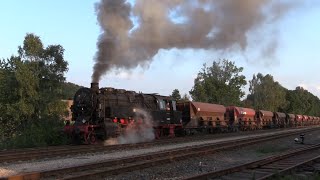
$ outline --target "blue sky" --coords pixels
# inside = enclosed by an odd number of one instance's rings
[[[204,63],[210,63],[214,60],[221,58],[227,58],[236,62],[236,65],[244,67],[244,75],[250,80],[253,74],[260,72],[264,74],[269,73],[286,88],[293,89],[297,86],[303,86],[311,92],[320,97],[320,84],[318,76],[320,64],[320,8],[319,3],[315,5],[317,1],[305,0],[302,7],[289,13],[276,25],[279,32],[279,46],[276,59],[245,60],[241,54],[219,54],[213,51],[186,49],[188,50],[161,50],[148,67],[141,67],[131,70],[121,70],[121,72],[114,72],[103,77],[100,86],[105,86],[152,93],[156,92],[165,95],[171,94],[172,90],[178,88],[182,94],[187,93],[192,88],[194,79]],[[65,49],[65,58],[69,63],[69,70],[66,75],[67,81],[86,86],[90,85],[94,57],[96,52],[96,44],[100,31],[96,18],[94,7],[95,1],[64,0],[48,1],[31,0],[27,1],[15,0],[0,1],[0,16],[1,20],[0,37],[0,58],[5,58],[17,53],[17,47],[21,45],[26,33],[33,33],[39,36],[45,45],[54,44],[61,44]]]

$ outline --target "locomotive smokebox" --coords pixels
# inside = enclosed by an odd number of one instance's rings
[[[98,92],[99,90],[99,83],[91,83],[91,90],[95,92]]]

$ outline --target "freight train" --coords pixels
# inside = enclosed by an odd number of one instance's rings
[[[147,127],[152,128],[156,139],[165,136],[173,137],[180,135],[193,134],[199,132],[231,132],[251,130],[271,128],[279,128],[315,125],[320,123],[320,118],[312,116],[290,114],[260,110],[256,110],[248,108],[232,106],[226,106],[215,104],[188,101],[180,102],[176,102],[171,96],[163,96],[156,94],[149,94],[139,93],[122,89],[106,88],[99,88],[99,83],[91,83],[91,88],[81,88],[75,93],[72,106],[71,107],[73,124],[69,123],[65,126],[64,131],[79,143],[81,141],[88,144],[95,143],[97,139],[106,139],[110,137],[116,137],[125,132],[128,127],[138,129]]]

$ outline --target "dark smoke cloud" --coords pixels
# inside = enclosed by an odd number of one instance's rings
[[[270,0],[136,0],[133,6],[124,0],[101,0],[96,7],[98,18],[102,31],[97,44],[98,50],[95,61],[94,70],[92,77],[92,82],[99,82],[102,75],[112,68],[132,68],[149,63],[155,54],[161,49],[167,49],[176,48],[180,49],[187,48],[199,49],[230,50],[236,45],[242,53],[249,47],[251,36],[257,36],[253,31],[262,27],[266,24],[270,25],[278,20],[296,4],[292,1]],[[274,55],[278,43],[275,36],[269,40],[265,48],[260,50],[260,55]],[[130,17],[136,17],[139,25],[133,29],[134,25]],[[266,37],[255,37],[253,38],[262,40]]]

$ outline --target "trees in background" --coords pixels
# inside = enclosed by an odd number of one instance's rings
[[[214,61],[211,67],[209,67],[205,64],[194,80],[194,87],[189,91],[193,101],[205,102],[226,105],[226,106],[235,105],[257,109],[273,111],[278,111],[288,113],[300,114],[314,116],[320,116],[320,99],[316,96],[301,87],[298,87],[294,90],[289,90],[285,88],[278,82],[274,80],[273,76],[269,74],[265,75],[259,73],[252,78],[249,82],[249,93],[244,101],[239,101],[244,95],[243,88],[246,84],[245,77],[241,73],[244,68],[235,66],[234,62],[223,59],[225,60]]]
[[[186,101],[190,101],[190,97],[186,92],[181,99],[182,100]]]
[[[249,81],[249,90],[250,94],[247,97],[247,105],[251,105],[254,109],[260,109],[272,111],[284,111],[285,107],[287,106],[286,93],[287,90],[278,83],[279,82],[274,81],[273,77],[269,74],[265,75],[265,76],[260,73],[256,74],[258,75],[253,75],[253,79]]]
[[[174,89],[171,95],[170,96],[174,98],[176,101],[181,101],[179,100],[186,101],[190,101],[190,99],[189,95],[185,93],[182,97],[178,89]]]
[[[171,95],[172,98],[176,100],[176,101],[181,100],[181,96],[179,90],[178,89],[174,89]]]
[[[51,45],[44,47],[39,37],[33,34],[26,34],[23,45],[18,47],[18,55],[6,59],[2,59],[0,63],[0,120],[1,124],[0,131],[2,143],[9,139],[16,139],[16,145],[27,146],[53,144],[57,143],[57,139],[55,136],[61,126],[59,126],[61,116],[66,109],[66,105],[61,100],[62,84],[65,80],[64,74],[68,69],[68,63],[64,59],[64,48],[60,45]]]
[[[264,76],[260,73],[256,74],[258,75],[253,75],[253,79],[249,81],[250,86],[249,89],[250,93],[244,101],[245,105],[256,109],[260,109],[272,111],[277,111],[289,113],[316,116],[320,116],[320,102],[319,98],[301,87],[298,87],[294,90],[289,90],[280,85],[278,82],[274,81],[273,77],[269,74]]]
[[[245,76],[240,74],[244,69],[241,67],[237,67],[234,62],[224,59],[222,60],[212,62],[214,63],[209,67],[205,64],[199,73],[194,81],[194,85],[190,92],[191,97],[195,101],[213,103],[225,105],[239,105],[241,101],[240,100],[245,94],[242,89],[246,84]]]
[[[320,102],[319,98],[301,87],[296,87],[296,89],[294,90],[288,90],[287,93],[286,97],[288,101],[288,106],[286,107],[286,111],[289,112],[296,114],[302,114],[316,116],[320,116]]]
[[[83,86],[80,86],[76,84],[69,82],[64,83],[62,84],[62,88],[61,99],[68,100],[72,100],[77,90],[78,90]]]

